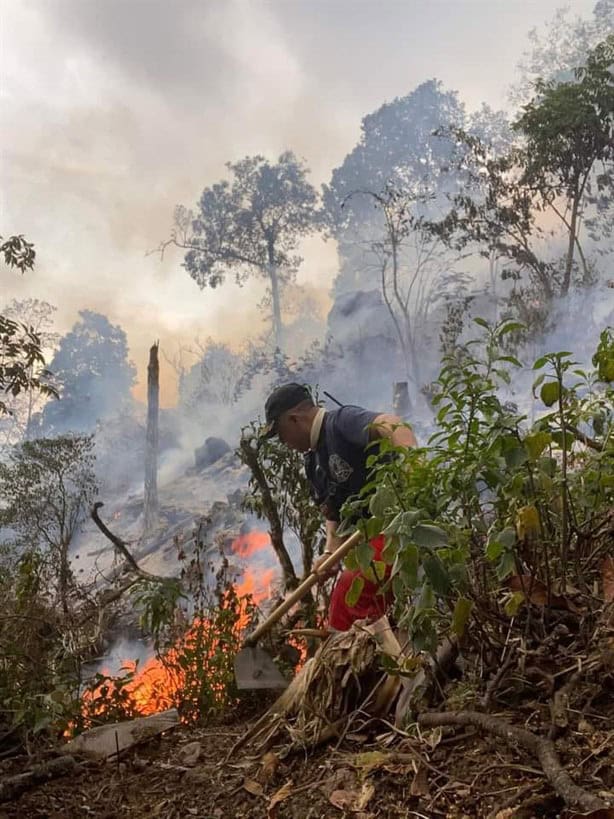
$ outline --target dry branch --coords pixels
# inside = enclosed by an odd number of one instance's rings
[[[552,741],[539,737],[526,729],[514,726],[500,719],[474,711],[461,711],[459,712],[429,712],[421,714],[418,719],[418,725],[425,727],[434,727],[450,725],[474,726],[527,749],[537,757],[547,778],[558,795],[562,797],[569,806],[576,806],[587,811],[608,807],[603,800],[575,784],[560,762]]]
[[[117,536],[112,533],[100,518],[97,511],[105,505],[101,502],[96,502],[93,506],[91,512],[91,516],[93,520],[102,533],[109,539],[117,551],[121,554],[132,571],[139,575],[142,578],[152,582],[165,583],[171,582],[172,578],[152,574],[144,570],[140,567],[128,548],[126,543]]]
[[[15,799],[35,785],[56,778],[73,773],[77,769],[77,764],[73,756],[65,755],[37,765],[30,770],[3,779],[0,783],[0,804]]]

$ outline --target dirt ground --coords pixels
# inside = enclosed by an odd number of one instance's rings
[[[248,725],[243,714],[225,722],[201,728],[181,727],[128,752],[124,759],[103,763],[82,760],[74,774],[38,785],[14,801],[0,805],[0,819],[70,819],[84,816],[99,819],[190,819],[218,819],[248,817],[255,819],[313,819],[320,817],[367,819],[390,817],[497,817],[501,819],[579,815],[561,812],[564,806],[545,778],[537,760],[525,751],[471,728],[439,729],[415,737],[404,736],[383,722],[369,725],[368,730],[348,731],[342,742],[282,758],[274,750],[259,758],[241,750],[227,760],[228,753]],[[556,744],[558,753],[576,782],[598,794],[614,791],[614,705],[592,723],[589,715]],[[545,714],[515,714],[515,722],[533,729]],[[19,771],[25,761],[13,760],[1,763],[0,776]]]

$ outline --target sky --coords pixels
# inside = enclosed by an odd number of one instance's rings
[[[486,102],[496,109],[504,106],[531,28],[542,28],[562,4],[581,16],[590,16],[595,0],[385,0],[49,0],[0,0],[0,128],[0,234],[22,233],[37,246],[37,267],[23,276],[0,268],[0,302],[32,296],[56,304],[58,331],[67,332],[81,309],[99,310],[124,328],[139,375],[136,395],[142,398],[148,348],[155,339],[169,356],[198,336],[237,344],[265,329],[256,306],[262,295],[261,285],[249,285],[240,290],[232,281],[220,289],[201,291],[181,266],[181,252],[170,248],[162,259],[154,250],[169,235],[175,205],[193,206],[203,189],[226,176],[225,163],[257,153],[272,159],[291,148],[311,169],[311,181],[319,187],[358,141],[361,117],[433,76],[457,91],[470,110]],[[314,238],[305,245],[299,279],[317,290],[323,311],[336,269],[335,246]],[[174,373],[163,365],[161,403],[167,407],[175,401]]]

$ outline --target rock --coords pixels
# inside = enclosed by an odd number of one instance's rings
[[[196,741],[188,743],[180,748],[177,754],[178,763],[187,767],[194,767],[196,764],[201,754],[202,748],[200,742]]]
[[[231,450],[230,446],[224,439],[215,437],[208,437],[202,446],[194,450],[196,469],[201,470],[215,463]]]

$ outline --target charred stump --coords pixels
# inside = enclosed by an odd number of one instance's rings
[[[159,376],[158,341],[150,349],[148,369],[148,394],[145,462],[144,499],[144,534],[148,536],[154,528],[158,519],[157,467],[159,432]]]

